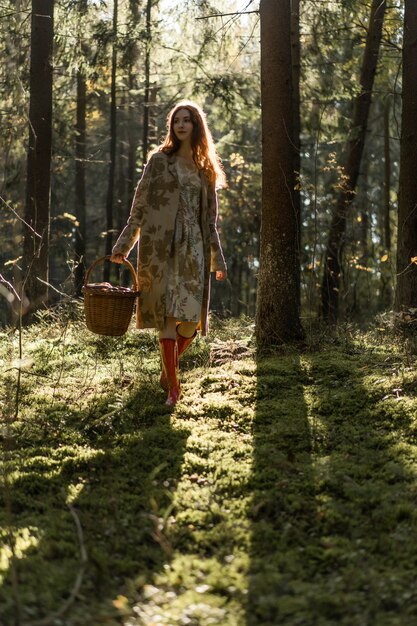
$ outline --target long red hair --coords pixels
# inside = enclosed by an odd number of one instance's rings
[[[194,102],[187,100],[183,100],[173,107],[169,113],[167,119],[167,135],[161,144],[150,153],[163,152],[170,155],[175,153],[179,148],[181,143],[176,136],[173,129],[174,119],[178,111],[182,109],[189,111],[193,126],[193,130],[191,138],[191,144],[193,155],[193,159],[199,169],[204,171],[210,183],[219,188],[226,186],[226,180],[222,164],[216,150],[212,136],[207,124],[206,117],[202,109]]]

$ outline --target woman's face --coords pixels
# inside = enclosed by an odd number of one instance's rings
[[[188,109],[182,108],[177,111],[174,116],[173,121],[173,131],[175,135],[180,142],[191,141],[191,139],[193,128],[193,124],[190,111]]]

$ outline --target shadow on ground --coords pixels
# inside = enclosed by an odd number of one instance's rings
[[[65,501],[69,499],[82,529],[82,540],[88,557],[80,592],[71,607],[69,623],[64,615],[62,623],[77,625],[118,623],[119,609],[123,604],[123,594],[150,580],[153,574],[170,556],[171,547],[163,532],[162,518],[169,509],[180,469],[188,430],[172,429],[170,414],[164,412],[163,393],[150,384],[143,384],[135,389],[125,406],[99,416],[73,413],[58,403],[51,403],[42,419],[37,420],[36,431],[23,427],[19,437],[21,461],[17,461],[18,477],[11,484],[10,496],[14,536],[19,538],[20,553],[14,560],[15,583],[13,591],[11,567],[0,588],[1,626],[19,626],[54,614],[66,601],[82,568],[80,556],[80,542],[74,517]],[[111,406],[111,400],[104,395],[101,406]],[[138,572],[135,580],[127,578],[132,571]]]
[[[251,560],[248,605],[246,623],[250,626],[366,626],[400,626],[417,622],[417,593],[415,585],[417,554],[415,505],[417,493],[415,422],[406,398],[389,397],[367,378],[370,373],[369,364],[374,363],[376,377],[393,366],[386,354],[369,354],[349,346],[340,351],[336,348],[313,354],[280,357],[259,362],[257,404],[254,432],[255,458],[254,462]]]

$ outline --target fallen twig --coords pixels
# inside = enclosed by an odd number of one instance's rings
[[[79,542],[81,559],[81,565],[69,597],[62,605],[59,610],[41,619],[34,622],[24,622],[21,626],[50,626],[54,624],[56,620],[64,615],[75,601],[81,588],[82,583],[88,558],[85,546],[82,528],[79,518],[74,508],[70,502],[66,502],[75,523]]]

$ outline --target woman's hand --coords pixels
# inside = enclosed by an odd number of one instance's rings
[[[227,278],[227,271],[225,270],[220,270],[216,271],[216,280],[219,281],[225,281]]]
[[[110,261],[114,263],[121,264],[126,260],[126,258],[123,254],[119,253],[115,253],[111,255]]]

